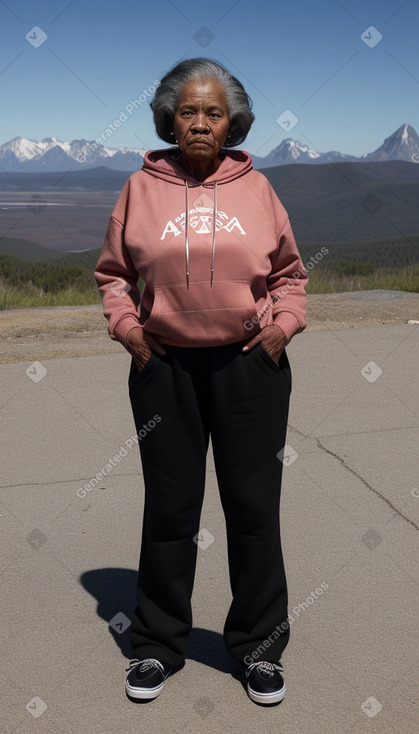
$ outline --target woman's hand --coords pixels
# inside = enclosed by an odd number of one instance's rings
[[[145,341],[143,334],[143,329],[140,327],[135,327],[129,331],[126,338],[126,349],[132,356],[139,370],[141,371],[150,358],[152,351],[151,347],[160,354],[165,354],[165,350],[161,346],[153,337],[147,335],[147,341]]]
[[[259,334],[252,339],[244,346],[242,351],[246,352],[257,345],[259,343],[261,343],[263,348],[277,364],[282,352],[289,342],[285,334],[281,328],[273,323],[263,328]]]

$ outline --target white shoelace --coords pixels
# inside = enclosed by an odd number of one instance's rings
[[[158,669],[164,677],[166,675],[163,664],[159,661],[155,659],[146,659],[144,660],[134,659],[129,662],[127,670],[131,671],[138,666],[140,666],[139,671],[144,672],[147,670],[154,668]]]
[[[249,676],[252,670],[256,667],[268,677],[272,677],[276,671],[283,673],[283,668],[282,664],[278,663],[272,663],[268,661],[261,661],[259,662],[254,662],[250,664],[247,668],[246,672],[246,676]]]

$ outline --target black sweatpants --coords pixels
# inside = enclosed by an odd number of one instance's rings
[[[233,598],[224,627],[224,638],[227,649],[235,660],[247,662],[254,651],[265,641],[265,647],[251,659],[278,661],[288,641],[286,580],[280,540],[279,507],[282,463],[276,456],[285,444],[291,380],[290,366],[284,350],[277,365],[260,344],[246,353],[241,352],[245,341],[218,347],[192,348],[165,347],[166,355],[153,354],[140,372],[132,360],[129,381],[130,397],[139,440],[145,487],[145,499],[138,583],[138,604],[132,620],[130,635],[135,655],[140,659],[152,657],[172,666],[180,665],[185,657],[187,637],[192,625],[191,599],[198,546],[194,539],[199,530],[204,489],[208,443],[211,435],[217,480],[226,522],[230,581]]]

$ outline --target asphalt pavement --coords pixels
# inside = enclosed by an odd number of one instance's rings
[[[0,731],[5,734],[133,734],[137,732],[181,733],[332,734],[412,734],[418,731],[417,698],[419,473],[417,456],[419,443],[419,326],[403,325],[298,334],[287,349],[293,373],[293,390],[284,471],[281,517],[284,553],[289,586],[291,638],[283,657],[287,694],[281,705],[267,708],[251,703],[223,646],[222,629],[231,598],[228,581],[225,531],[211,452],[208,457],[206,493],[193,601],[194,623],[185,668],[168,680],[160,697],[150,703],[131,703],[124,694],[125,669],[132,654],[127,633],[133,607],[143,499],[143,478],[127,386],[130,359],[127,353],[45,360],[41,363],[19,362],[0,366],[1,447],[2,451],[0,519],[2,534],[0,566],[2,584],[1,691]]]

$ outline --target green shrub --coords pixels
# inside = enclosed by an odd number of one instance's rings
[[[97,289],[93,274],[83,267],[78,265],[63,265],[51,264],[47,261],[34,262],[28,261],[9,255],[0,255],[0,281],[5,285],[16,288],[23,288],[32,287],[44,293],[57,293],[64,290],[73,290],[79,292],[89,292]]]
[[[374,266],[370,263],[361,263],[344,260],[333,260],[325,263],[325,269],[341,276],[364,276],[371,275],[374,271]]]
[[[367,290],[394,290],[419,293],[419,264],[397,269],[380,268],[368,275],[343,275],[326,268],[315,268],[310,271],[307,293],[325,293],[348,292]]]

